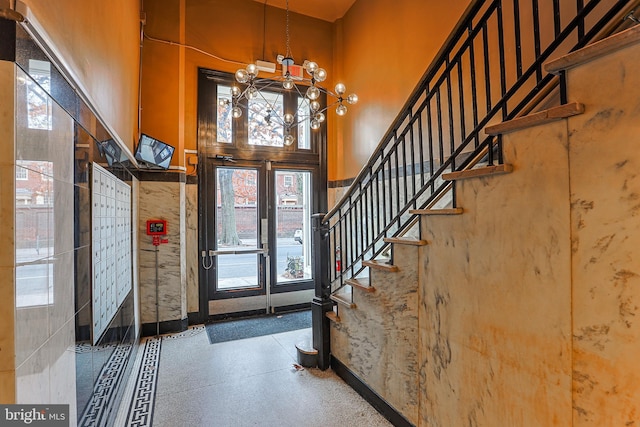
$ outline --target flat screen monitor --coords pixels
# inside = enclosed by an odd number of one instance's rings
[[[145,134],[142,134],[135,153],[135,158],[140,161],[145,165],[152,168],[156,167],[163,169],[168,169],[174,152],[174,147]]]
[[[109,139],[99,143],[99,147],[101,152],[105,157],[107,161],[108,166],[111,167],[115,163],[120,161],[122,152],[121,148],[117,145],[113,139]]]

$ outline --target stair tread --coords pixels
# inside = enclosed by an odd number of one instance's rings
[[[329,311],[324,315],[332,321],[338,323],[342,320],[340,318],[339,316],[336,312],[332,311]]]
[[[390,264],[387,261],[383,260],[369,260],[363,262],[363,265],[376,269],[391,272],[395,272],[399,271],[398,267],[396,265]]]
[[[352,287],[348,285],[343,288],[335,293],[330,295],[330,299],[334,301],[339,304],[349,308],[355,308],[356,306],[352,299]]]
[[[640,41],[640,26],[634,26],[626,30],[622,31],[607,38],[591,44],[554,60],[550,61],[544,65],[545,71],[554,74],[558,74],[562,71],[570,69],[608,54],[634,44]]]
[[[408,211],[410,214],[425,215],[459,215],[464,212],[463,208],[450,208],[446,209],[416,209]]]
[[[488,176],[509,173],[513,171],[513,166],[509,164],[502,164],[498,165],[490,166],[461,171],[448,173],[442,175],[442,179],[446,181],[450,181],[478,177]]]
[[[584,105],[575,101],[574,103],[565,104],[542,111],[487,127],[485,129],[485,133],[489,135],[497,135],[515,131],[555,121],[580,114],[584,113]]]
[[[409,237],[396,237],[392,238],[384,238],[384,242],[388,243],[405,244],[405,245],[422,246],[427,245],[427,241]]]
[[[366,277],[367,280],[354,278],[350,278],[345,281],[345,282],[353,287],[364,290],[368,292],[373,292],[375,291],[375,287],[371,286],[367,278]]]

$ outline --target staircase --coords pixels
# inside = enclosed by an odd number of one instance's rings
[[[327,217],[331,249],[341,245],[343,269],[331,274],[333,310],[325,313],[331,324],[331,353],[334,369],[342,373],[399,425],[449,426],[556,425],[633,425],[640,422],[640,372],[633,358],[640,352],[640,331],[634,319],[640,305],[640,270],[633,264],[640,242],[640,223],[634,218],[640,210],[640,179],[636,177],[640,156],[634,142],[640,120],[640,72],[640,26],[607,31],[619,33],[539,64],[548,85],[557,75],[555,88],[516,112],[503,111],[503,121],[476,120],[488,139],[469,150],[451,145],[451,158],[440,157],[438,175],[433,172],[437,158],[414,160],[398,169],[398,157],[386,145],[375,163],[368,165],[338,206]],[[368,211],[378,197],[391,196],[391,208],[382,204],[382,212]],[[623,6],[607,17],[604,28],[629,12]],[[393,141],[406,141],[409,131],[390,130]],[[423,188],[415,171],[429,173]],[[393,188],[421,188],[414,195]],[[413,105],[409,117],[420,117]],[[383,159],[395,162],[395,172]]]

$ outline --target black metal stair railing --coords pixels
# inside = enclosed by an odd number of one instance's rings
[[[484,136],[483,130],[487,125],[511,119],[529,112],[537,106],[564,101],[563,84],[558,92],[558,79],[543,70],[544,63],[619,30],[622,26],[634,24],[623,19],[637,2],[612,0],[484,0],[471,4],[367,163],[341,200],[322,220],[328,227],[329,247],[326,265],[330,266],[329,279],[332,290],[342,287],[346,278],[357,276],[363,269],[362,261],[380,256],[386,248],[383,238],[403,235],[417,220],[410,210],[429,208],[435,203],[455,205],[454,187],[441,179],[443,173],[471,168],[479,160],[484,164],[502,163],[501,140],[497,138]]]

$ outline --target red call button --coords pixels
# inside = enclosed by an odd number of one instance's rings
[[[167,233],[167,225],[166,220],[155,219],[151,220],[147,220],[147,224],[146,231],[147,235],[155,236],[166,235]]]
[[[153,237],[152,235],[153,240],[152,242],[154,246],[159,246],[160,244],[164,244],[168,243],[168,239],[160,239],[162,238],[158,235],[154,235]]]

